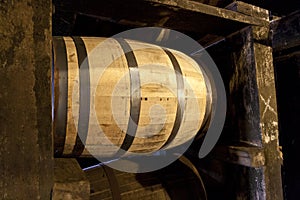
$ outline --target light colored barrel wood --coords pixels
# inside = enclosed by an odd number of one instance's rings
[[[67,53],[68,57],[68,72],[69,76],[68,81],[68,97],[72,97],[72,94],[73,90],[79,90],[78,85],[78,84],[75,85],[76,82],[79,82],[79,76],[78,78],[79,73],[78,58],[76,49],[72,39],[70,38],[65,38],[66,48]],[[77,131],[76,127],[78,127],[78,120],[71,120],[73,117],[73,112],[78,113],[79,108],[79,104],[74,104],[72,98],[68,98],[67,113],[67,117],[68,121],[67,125],[66,134],[64,149],[64,154],[71,154],[74,147],[75,141],[76,141]]]
[[[61,74],[57,59],[64,55],[57,55],[56,45],[54,45],[54,64],[55,76],[54,80],[55,96],[54,127],[64,127],[55,125],[59,123],[66,123],[65,131],[54,128],[54,134],[65,138],[62,152],[57,156],[85,156],[94,155],[106,157],[115,155],[120,148],[124,146],[124,140],[128,140],[128,135],[133,135],[133,140],[125,151],[130,155],[130,152],[139,153],[146,153],[156,151],[162,148],[171,148],[182,144],[195,136],[203,123],[207,104],[207,100],[210,96],[207,91],[207,87],[201,67],[192,59],[183,53],[172,50],[166,50],[158,46],[135,41],[125,40],[133,54],[124,54],[124,47],[121,42],[115,39],[84,37],[79,38],[83,45],[78,44],[78,40],[68,37],[63,37],[64,44],[67,61],[67,92],[60,91],[60,84],[65,84]],[[89,97],[81,96],[83,85],[88,83]],[[67,106],[61,105],[66,110],[58,109],[60,98],[66,98]],[[80,61],[83,48],[86,52],[87,60],[81,65]],[[67,116],[65,122],[58,121],[58,116],[65,112]],[[86,147],[79,153],[74,153],[80,146],[79,138]],[[85,101],[89,101],[89,110],[80,109],[83,104],[87,105]],[[78,130],[80,126],[87,126],[86,133]],[[131,128],[131,126],[137,122],[137,128]],[[84,118],[81,116],[88,116],[88,120]],[[89,79],[84,78],[88,73]],[[54,44],[58,38],[54,38]],[[87,124],[81,124],[84,120]]]

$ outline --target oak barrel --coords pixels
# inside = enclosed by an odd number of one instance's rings
[[[110,200],[141,200],[139,199],[148,200],[180,200],[184,199],[193,200],[206,200],[206,193],[204,184],[197,170],[192,170],[187,166],[178,160],[166,167],[155,172],[141,173],[128,173],[112,169],[104,165],[96,165],[92,167],[84,169],[86,176],[90,183],[90,200],[97,200],[101,199]]]
[[[116,154],[121,148],[126,154],[154,152],[162,148],[170,148],[180,145],[193,138],[202,127],[210,103],[211,95],[208,91],[208,82],[203,71],[196,61],[181,52],[145,43],[120,38],[78,37],[53,37],[53,60],[54,114],[53,118],[54,142],[55,157],[81,157],[93,155],[108,157]]]

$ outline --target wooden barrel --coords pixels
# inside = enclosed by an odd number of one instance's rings
[[[54,61],[53,65],[54,105],[54,148],[56,157],[100,156],[107,157],[115,155],[122,149],[128,154],[133,153],[145,153],[154,152],[162,148],[170,148],[180,145],[193,138],[202,126],[205,116],[208,116],[207,109],[210,105],[211,94],[209,92],[207,80],[200,66],[191,58],[180,52],[145,43],[123,39],[83,37],[53,37],[53,53]]]
[[[86,176],[90,183],[90,200],[97,200],[101,199],[110,200],[138,200],[142,199],[153,200],[180,200],[184,199],[193,200],[206,200],[206,192],[202,181],[197,170],[192,170],[184,164],[179,161],[177,161],[168,166],[155,172],[143,173],[128,173],[115,170],[103,165],[95,166],[84,170]]]

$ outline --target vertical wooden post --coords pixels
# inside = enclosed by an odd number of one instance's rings
[[[263,166],[259,168],[250,170],[249,176],[250,184],[250,191],[254,193],[253,198],[272,200],[282,199],[283,197],[281,175],[281,171],[282,157],[279,149],[278,130],[278,121],[277,106],[275,86],[275,76],[274,72],[272,48],[271,46],[272,40],[270,32],[270,24],[267,26],[253,26],[247,35],[250,37],[250,40],[244,42],[244,46],[236,58],[234,56],[235,63],[244,62],[239,59],[240,55],[245,55],[244,58],[248,64],[244,67],[251,69],[250,75],[254,76],[251,80],[254,87],[247,92],[249,95],[242,97],[244,102],[252,101],[250,107],[255,114],[249,117],[253,123],[252,124],[250,130],[244,130],[243,136],[247,136],[243,140],[263,149],[264,159],[265,161]],[[269,12],[263,9],[241,2],[235,2],[233,7],[236,11],[264,20],[269,21],[268,16]],[[262,186],[256,189],[252,185],[257,185],[257,182],[262,182],[258,185]],[[251,51],[245,54],[245,49]],[[256,139],[253,141],[253,137]],[[257,177],[259,179],[255,181]]]
[[[53,182],[52,148],[51,119],[51,26],[51,0],[21,0],[19,1],[1,1],[0,6],[0,199],[50,199],[51,190]]]
[[[278,122],[273,61],[269,27],[252,27],[250,26],[227,37],[224,44],[214,47],[210,50],[218,66],[223,76],[224,83],[228,94],[228,105],[227,122],[221,140],[227,145],[223,146],[217,146],[213,154],[217,159],[232,163],[228,168],[229,172],[225,175],[231,178],[227,179],[233,183],[229,186],[235,188],[235,194],[230,193],[230,198],[243,199],[250,199],[277,200],[282,199],[281,166],[282,162],[282,158],[278,142]]]
[[[277,106],[275,86],[275,79],[271,41],[269,37],[269,27],[253,27],[254,50],[254,54],[257,86],[259,99],[260,121],[260,126],[262,137],[262,142],[266,162],[263,168],[266,191],[266,199],[271,200],[283,199],[281,176],[281,171],[282,157],[279,149],[278,130],[278,121]]]
[[[271,41],[269,37],[269,27],[249,27],[238,33],[234,34],[228,38],[229,43],[232,47],[232,54],[234,73],[231,75],[229,88],[232,101],[238,101],[231,106],[234,111],[232,118],[236,120],[236,125],[232,126],[237,128],[236,130],[238,139],[241,143],[245,143],[262,149],[262,155],[264,158],[263,166],[253,166],[240,171],[248,178],[246,184],[237,193],[244,197],[246,191],[249,199],[258,199],[277,200],[282,199],[283,195],[282,191],[281,174],[281,169],[282,159],[279,148],[278,135],[278,126],[277,107],[275,87],[274,71],[272,54]],[[247,147],[249,153],[251,148]],[[245,165],[243,162],[239,164]]]
[[[236,183],[233,184],[236,191],[236,199],[256,199],[265,200],[267,187],[265,184],[264,175],[264,166],[266,162],[262,138],[264,137],[260,127],[261,122],[260,115],[260,102],[259,100],[260,92],[258,88],[257,77],[258,75],[256,70],[257,62],[254,47],[252,28],[250,26],[238,32],[233,34],[227,38],[227,48],[231,49],[230,55],[232,62],[231,66],[228,70],[228,79],[229,105],[229,116],[231,123],[230,125],[233,132],[233,141],[237,142],[239,146],[237,149],[243,148],[246,152],[251,153],[253,148],[259,150],[257,156],[253,157],[253,160],[260,160],[265,162],[259,162],[260,165],[254,165],[254,161],[250,166],[243,162],[243,154],[237,158],[239,166],[234,166],[231,170],[232,175],[235,177]]]

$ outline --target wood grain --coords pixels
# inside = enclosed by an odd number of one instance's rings
[[[97,155],[106,157],[115,155],[125,141],[126,135],[132,135],[134,139],[126,154],[135,153],[147,153],[156,151],[162,148],[171,148],[182,144],[193,138],[201,128],[207,107],[206,98],[210,98],[207,94],[206,85],[201,67],[192,59],[183,53],[173,50],[169,50],[176,60],[180,68],[180,75],[175,70],[172,61],[165,51],[161,47],[136,41],[126,40],[133,52],[138,68],[132,68],[128,66],[128,56],[120,44],[114,39],[82,37],[88,56],[88,60],[90,80],[90,108],[88,130],[85,143],[85,149],[81,156]],[[78,75],[82,72],[78,65],[78,53],[71,37],[64,37],[68,61],[68,99],[67,120],[66,137],[64,147],[63,156],[71,156],[75,143],[77,135],[82,136],[77,131],[79,123],[80,87]],[[140,108],[136,132],[130,133],[129,123],[131,119],[131,114],[136,108],[132,105],[132,98],[138,98]],[[182,116],[178,129],[171,141],[167,143],[173,129],[178,112],[178,105]],[[131,97],[137,93],[131,89],[134,80],[141,84],[134,90],[139,90],[140,97]],[[179,91],[177,77],[183,78],[183,91]],[[177,103],[181,98],[182,104]],[[139,73],[137,77],[131,75]],[[59,83],[55,81],[56,88]]]

